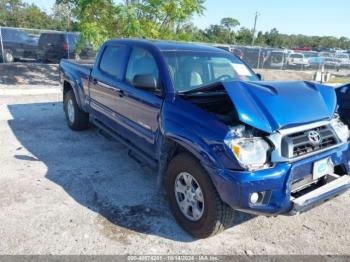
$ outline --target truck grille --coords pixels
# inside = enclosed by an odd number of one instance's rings
[[[296,133],[285,136],[282,140],[282,156],[288,158],[293,158],[301,156],[330,147],[338,143],[338,139],[333,130],[330,126],[322,126],[317,128]],[[311,131],[315,131],[319,134],[321,139],[319,143],[313,143],[309,138],[309,134]]]

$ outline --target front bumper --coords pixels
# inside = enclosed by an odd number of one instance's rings
[[[326,184],[300,197],[296,198],[292,198],[292,208],[289,213],[291,215],[296,215],[300,213],[304,212],[340,194],[345,192],[346,190],[350,188],[350,175],[343,175],[345,176],[336,177],[333,181]]]
[[[284,214],[288,215],[301,213],[345,191],[350,187],[350,174],[349,161],[350,157],[349,144],[343,144],[338,147],[304,159],[291,163],[278,163],[273,167],[268,169],[252,172],[215,169],[206,167],[223,201],[234,209],[249,213],[257,214],[270,215]],[[342,167],[345,174],[332,182],[310,192],[299,198],[292,197],[292,183],[299,180],[313,173],[313,165],[315,162],[326,158],[330,158],[336,167]],[[251,204],[250,197],[253,192],[265,192],[266,200],[259,204]]]

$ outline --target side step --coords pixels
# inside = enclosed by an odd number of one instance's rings
[[[155,170],[158,170],[158,162],[136,147],[128,141],[121,137],[121,136],[111,129],[98,120],[97,119],[93,119],[93,124],[99,128],[102,132],[106,134],[108,138],[111,138],[122,144],[128,148],[129,149],[128,154],[130,157],[134,159],[141,164],[144,164]]]
[[[322,203],[343,193],[350,188],[350,176],[348,175],[339,176],[333,175],[336,179],[308,193],[297,198],[291,198],[292,204],[293,202],[293,207],[289,214],[294,215],[299,214],[308,210]]]

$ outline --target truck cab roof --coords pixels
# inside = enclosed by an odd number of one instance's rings
[[[212,52],[225,53],[225,51],[218,48],[204,45],[203,44],[191,43],[172,41],[155,40],[137,39],[113,39],[106,42],[105,43],[106,45],[116,43],[123,43],[129,45],[139,44],[151,46],[155,47],[161,51],[191,51]]]

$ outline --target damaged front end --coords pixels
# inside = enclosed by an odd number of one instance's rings
[[[231,153],[232,158],[239,163],[240,169],[225,168],[221,170],[212,169],[208,172],[214,173],[214,182],[224,188],[226,193],[221,194],[224,201],[233,208],[252,213],[262,214],[299,213],[307,210],[343,192],[350,187],[349,166],[349,153],[348,146],[349,132],[348,128],[336,114],[336,99],[334,90],[328,87],[306,82],[289,82],[284,83],[231,81],[217,83],[181,94],[184,99],[217,118],[222,123],[226,125],[228,130],[223,142]]]

